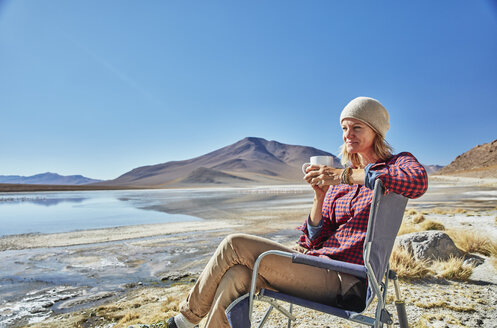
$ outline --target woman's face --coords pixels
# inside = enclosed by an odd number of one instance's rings
[[[364,154],[371,152],[373,149],[373,144],[376,132],[366,124],[356,119],[350,118],[346,118],[341,123],[343,134],[343,139],[348,153],[351,154],[355,153]]]

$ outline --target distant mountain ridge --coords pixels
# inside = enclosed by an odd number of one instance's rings
[[[443,168],[445,166],[437,165],[423,165],[427,173],[428,174],[432,174],[437,172]]]
[[[471,177],[484,178],[497,178],[497,138],[496,140],[480,145],[478,145],[455,158],[451,163],[436,173],[442,175],[450,175]]]
[[[63,176],[56,173],[48,172],[44,173],[31,176],[7,175],[0,175],[0,183],[17,184],[29,184],[52,185],[83,185],[103,181],[101,180],[93,179],[85,177],[81,175],[77,175]]]
[[[176,186],[199,186],[207,184],[271,184],[300,183],[303,176],[301,169],[302,164],[309,161],[310,156],[333,156],[335,167],[341,167],[339,159],[332,154],[315,148],[297,145],[290,145],[255,137],[247,137],[235,143],[198,157],[181,161],[174,161],[153,165],[138,167],[126,173],[115,179],[99,183],[111,186],[122,186],[126,185],[133,186],[155,187]]]

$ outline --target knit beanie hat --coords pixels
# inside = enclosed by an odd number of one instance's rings
[[[367,97],[357,97],[348,103],[342,111],[340,117],[340,123],[346,118],[353,118],[364,122],[383,137],[384,137],[390,126],[389,123],[389,115],[387,111],[380,102],[375,99]]]

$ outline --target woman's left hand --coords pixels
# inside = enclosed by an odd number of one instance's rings
[[[342,173],[343,169],[338,169],[327,166],[321,165],[311,165],[306,169],[307,174],[303,177],[307,182],[313,186],[319,185],[320,186],[325,186],[336,185],[340,184],[340,177]]]

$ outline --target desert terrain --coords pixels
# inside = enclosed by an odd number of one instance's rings
[[[48,263],[54,259],[62,263],[61,270],[94,275],[94,279],[104,279],[112,270],[120,270],[132,276],[146,265],[150,273],[148,278],[120,284],[118,278],[100,281],[102,285],[114,283],[119,287],[109,290],[89,290],[82,286],[60,286],[46,290],[42,288],[25,296],[23,306],[27,306],[25,316],[7,325],[14,327],[125,327],[135,323],[151,323],[166,319],[177,312],[179,302],[183,299],[220,240],[229,233],[242,232],[260,235],[291,246],[299,234],[295,229],[306,217],[310,204],[294,201],[302,198],[302,189],[280,187],[248,191],[240,198],[242,203],[234,204],[231,200],[220,201],[215,210],[204,213],[205,221],[190,223],[173,223],[166,226],[146,225],[55,234],[20,235],[0,238],[0,249],[5,252],[22,252],[23,256],[17,257],[17,265],[28,269]],[[470,252],[482,259],[482,264],[425,264],[421,275],[400,262],[392,265],[401,275],[401,287],[411,327],[497,327],[497,283],[496,254],[491,251],[485,254],[479,249]],[[430,189],[421,199],[409,201],[404,219],[407,230],[440,229],[456,235],[468,230],[490,242],[497,239],[496,181],[492,179],[479,179],[436,177],[430,179]],[[298,320],[294,327],[356,327],[352,324],[297,307],[295,311]],[[279,197],[278,206],[269,207],[250,206],[260,199]],[[3,302],[0,314],[6,317],[22,303],[11,304]],[[282,316],[274,313],[268,327],[280,327],[284,325]],[[193,213],[186,204],[177,204],[175,210],[185,209],[185,214],[201,214],[199,210]],[[389,311],[396,317],[392,290],[389,291]],[[264,304],[257,304],[259,319],[262,314]]]

